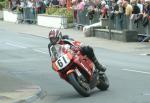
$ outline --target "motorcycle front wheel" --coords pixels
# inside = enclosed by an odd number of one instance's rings
[[[86,97],[90,96],[90,86],[86,83],[84,82],[86,81],[81,81],[83,80],[79,79],[77,75],[73,72],[74,73],[71,73],[68,75],[68,79],[70,83],[78,93],[82,96]]]

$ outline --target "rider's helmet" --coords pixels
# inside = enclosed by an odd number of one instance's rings
[[[51,44],[55,45],[55,44],[59,43],[59,42],[62,38],[62,34],[60,30],[58,29],[51,29],[49,33],[49,39],[51,43]]]

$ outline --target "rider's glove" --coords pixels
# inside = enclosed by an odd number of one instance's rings
[[[80,47],[76,46],[71,46],[71,51],[72,49],[75,53],[79,51],[80,51]]]

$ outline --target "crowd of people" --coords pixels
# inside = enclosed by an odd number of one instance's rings
[[[46,0],[9,0],[8,4],[9,2],[8,8],[12,10],[13,11],[18,9],[20,12],[24,9],[22,8],[31,8],[35,9],[37,13],[45,13],[46,5]]]
[[[121,27],[123,24],[123,18],[125,17],[130,20],[131,20],[135,23],[137,23],[142,20],[142,24],[143,26],[147,26],[150,20],[150,0],[117,0],[119,1],[115,0],[9,0],[9,8],[12,10],[16,10],[14,9],[19,8],[19,11],[22,11],[22,8],[26,8],[25,7],[29,8],[33,8],[34,12],[39,13],[45,13],[47,7],[53,6],[58,7],[64,7],[69,8],[70,11],[71,9],[75,12],[73,14],[75,19],[76,18],[77,18],[79,12],[85,11],[85,8],[89,12],[85,15],[88,16],[90,20],[92,20],[94,16],[93,15],[97,12],[99,12],[100,16],[100,18],[106,18],[110,17],[112,21],[117,15],[117,19],[119,20],[119,23]]]
[[[129,26],[129,27],[133,25],[131,24],[136,24],[137,29],[140,22],[142,26],[145,27],[149,24],[150,18],[150,1],[148,0],[131,0],[130,2],[128,1],[124,1],[118,0],[117,3],[113,3],[112,6],[111,19],[114,19],[115,16],[117,16],[117,19],[121,20],[119,21],[121,25],[119,26],[123,26],[123,20],[127,22],[130,21],[128,25],[125,26]],[[126,20],[123,18],[126,17]]]
[[[77,11],[81,11],[81,12],[87,9],[89,10],[88,15],[90,20],[91,19],[92,20],[94,16],[93,15],[98,12],[100,14],[100,18],[108,18],[110,17],[112,23],[115,29],[117,28],[119,30],[127,29],[131,29],[132,30],[134,28],[136,30],[140,28],[139,25],[143,27],[140,29],[142,29],[148,26],[149,26],[150,19],[150,0],[115,0],[88,0],[84,1],[78,0],[78,2],[75,8]],[[147,33],[149,33],[150,33],[150,31],[148,32],[149,27],[147,29]]]

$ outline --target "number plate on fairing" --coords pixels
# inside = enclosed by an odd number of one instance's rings
[[[61,70],[67,66],[70,62],[71,61],[68,56],[67,54],[66,54],[62,56],[58,58],[58,59],[55,63],[59,70]]]

